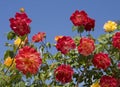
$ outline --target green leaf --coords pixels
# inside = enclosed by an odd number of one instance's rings
[[[105,38],[108,38],[108,35],[104,34],[102,35],[98,38],[98,42],[103,43],[101,44],[105,44],[109,41]]]
[[[77,46],[78,44],[79,46],[80,38],[82,37],[78,36],[76,36],[73,38]]]
[[[4,59],[7,59],[5,58],[9,57],[13,58],[14,56],[14,52],[10,50],[7,50],[4,55]]]
[[[22,36],[20,37],[23,42],[26,38],[27,36],[27,35]]]
[[[84,26],[79,26],[78,29],[78,33],[80,33],[84,32]]]
[[[43,71],[47,71],[49,68],[50,67],[46,64],[42,64],[41,67],[41,68]]]
[[[120,23],[117,27],[118,30],[120,30]]]
[[[15,87],[26,87],[24,82],[22,81],[18,82],[20,83],[15,84]]]
[[[7,76],[2,72],[0,72],[0,87],[6,87],[10,81],[10,80],[9,76]],[[8,87],[9,87],[9,86],[8,85]]]
[[[78,26],[73,26],[72,29],[72,31],[74,31],[78,29]]]
[[[48,41],[46,44],[47,47],[51,48],[51,45]]]
[[[5,46],[12,47],[13,45],[9,43],[8,44],[6,41]]]
[[[96,44],[95,52],[98,53],[103,51],[104,49],[104,47],[100,44]]]
[[[15,39],[16,35],[13,31],[10,31],[7,35],[7,39],[10,40]]]

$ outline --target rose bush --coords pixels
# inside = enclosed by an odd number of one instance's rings
[[[7,49],[5,53],[3,59],[5,60],[0,62],[0,87],[84,87],[119,87],[120,85],[120,34],[119,29],[120,31],[120,26],[118,21],[110,21],[106,22],[103,26],[104,30],[106,33],[101,35],[97,38],[94,37],[90,32],[94,31],[95,23],[95,19],[92,18],[88,16],[88,15],[84,10],[80,11],[76,10],[71,16],[70,19],[73,24],[72,30],[77,32],[80,36],[77,35],[73,37],[69,36],[56,36],[55,39],[56,43],[51,43],[47,42],[47,37],[46,39],[47,34],[45,32],[41,31],[36,34],[33,35],[31,39],[29,36],[30,32],[30,24],[32,21],[28,16],[23,7],[20,11],[15,14],[15,18],[10,18],[10,26],[11,30],[7,35],[8,42],[4,44],[9,48]],[[56,53],[51,53],[49,49],[56,48]],[[82,35],[82,33],[86,33],[86,32],[83,31],[88,31],[86,36]]]

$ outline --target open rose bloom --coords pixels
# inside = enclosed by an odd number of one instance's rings
[[[58,39],[56,46],[57,50],[60,51],[62,52],[60,53],[67,54],[70,50],[75,49],[76,46],[74,41],[71,37],[67,36],[63,36],[63,37]]]
[[[39,53],[35,50],[36,49],[28,46],[24,46],[26,47],[21,48],[15,58],[16,59],[15,64],[16,62],[16,68],[24,74],[28,74],[28,73],[32,74],[36,74],[37,73],[40,66],[42,62],[42,60],[40,56],[40,53]]]
[[[112,39],[112,43],[114,47],[120,50],[120,32],[116,32],[113,36]]]
[[[99,54],[95,54],[93,60],[92,61],[94,65],[95,66],[100,69],[106,69],[110,66],[111,62],[110,57],[109,59],[108,54],[102,53],[97,53]]]
[[[46,33],[42,32],[39,32],[32,37],[32,42],[39,42],[43,41],[44,37],[45,39]]]
[[[70,19],[74,25],[75,26],[83,26],[86,31],[91,31],[95,26],[95,20],[89,17],[88,16],[86,12],[84,10],[80,11],[77,10],[71,15]]]
[[[114,77],[110,76],[105,76],[105,75],[101,77],[100,82],[100,87],[117,87],[117,81]]]
[[[117,28],[117,23],[113,21],[109,21],[105,23],[103,27],[106,32],[111,32],[116,30]]]
[[[13,31],[18,35],[23,36],[26,34],[29,34],[30,32],[30,28],[29,24],[31,23],[31,19],[28,18],[27,14],[23,12],[24,13],[17,13],[15,14],[15,18],[11,18],[9,19],[10,23],[10,26]]]
[[[80,42],[78,48],[78,52],[83,55],[86,56],[90,55],[94,50],[95,49],[94,40],[93,40],[90,38],[89,38],[84,37],[80,39]]]
[[[70,65],[67,65],[63,64],[59,66],[58,66],[55,70],[54,72],[56,80],[64,84],[65,83],[67,83],[71,81],[72,79],[73,74],[74,72],[72,68],[71,69]]]

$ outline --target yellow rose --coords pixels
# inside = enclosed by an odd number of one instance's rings
[[[28,39],[27,36],[25,40],[21,42],[22,41],[21,40],[18,36],[14,42],[14,44],[17,48],[20,44],[21,43],[21,46],[20,47],[25,45],[27,43]]]
[[[5,59],[4,64],[5,65],[8,67],[10,67],[13,62],[12,68],[13,67],[15,66],[15,59],[14,59],[10,57],[9,57]]]
[[[20,45],[21,41],[22,40],[18,37],[14,42],[14,45],[17,47]]]
[[[104,28],[106,32],[111,32],[117,29],[117,23],[116,23],[113,21],[109,21],[105,23],[103,27]]]
[[[55,36],[55,41],[59,41],[57,40],[63,37],[64,36]]]
[[[96,82],[91,85],[90,87],[100,87],[99,83],[98,82],[97,80]]]

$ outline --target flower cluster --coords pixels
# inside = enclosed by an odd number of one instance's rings
[[[120,50],[120,32],[114,32],[112,31],[117,30],[118,26],[119,25],[115,23],[117,22],[109,21],[103,25],[106,32],[110,32],[99,37],[97,40],[92,36],[90,31],[95,27],[95,20],[89,17],[87,13],[84,10],[80,11],[76,10],[71,16],[70,19],[74,25],[73,28],[74,28],[78,29],[77,33],[81,35],[79,36],[77,35],[72,38],[73,37],[67,36],[56,36],[55,38],[56,44],[54,45],[58,51],[56,52],[58,53],[53,54],[49,52],[51,47],[52,47],[51,43],[47,42],[46,37],[46,33],[44,32],[39,32],[36,34],[32,36],[32,41],[28,40],[28,35],[30,32],[30,26],[31,20],[27,15],[25,12],[24,8],[20,8],[20,13],[16,13],[15,18],[11,18],[9,19],[10,23],[10,26],[13,31],[10,31],[6,38],[9,40],[13,40],[14,42],[13,44],[9,43],[4,44],[12,49],[10,49],[6,50],[4,57],[4,63],[2,68],[1,69],[2,63],[0,63],[0,86],[1,87],[3,86],[2,83],[5,84],[6,87],[10,86],[11,87],[15,86],[15,87],[19,85],[26,86],[26,82],[24,85],[24,81],[19,81],[24,79],[22,75],[25,75],[27,78],[32,77],[32,81],[33,81],[30,86],[34,86],[53,87],[59,85],[67,87],[79,87],[79,83],[82,82],[84,83],[86,87],[119,87],[120,85]],[[89,31],[88,35],[84,36],[82,36],[83,30]],[[49,80],[53,80],[48,83],[46,82]],[[39,42],[40,43],[36,46],[34,45]],[[10,78],[12,78],[8,81],[6,80]],[[83,29],[81,30],[79,32],[79,29]]]
[[[65,54],[69,52],[70,50],[75,48],[76,47],[75,43],[72,39],[72,38],[64,36],[62,36],[58,37],[60,36],[56,37],[57,39],[56,38],[57,42],[56,47],[60,52],[61,50],[61,53]],[[95,49],[94,40],[90,38],[84,37],[82,37],[79,42],[79,44],[77,48],[79,53],[85,56],[87,56],[91,54],[94,50]]]
[[[89,17],[88,16],[86,12],[82,10],[83,11],[79,11],[77,10],[71,15],[70,19],[75,26],[83,26],[86,31],[91,31],[91,28],[92,30],[95,26],[95,20]]]

